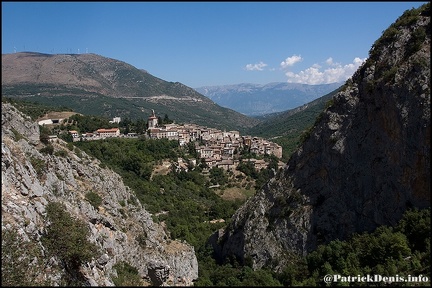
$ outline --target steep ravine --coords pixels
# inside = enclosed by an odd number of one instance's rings
[[[420,9],[402,16],[383,35],[371,50],[369,58],[347,82],[342,90],[335,95],[330,106],[320,116],[299,149],[292,155],[284,171],[271,180],[236,212],[230,225],[223,231],[219,231],[211,239],[216,252],[222,259],[233,254],[242,260],[251,259],[255,268],[270,267],[279,271],[290,263],[293,254],[304,255],[312,251],[320,244],[336,239],[346,240],[354,233],[370,231],[381,225],[394,225],[401,218],[404,211],[409,207],[430,208],[430,14],[428,6],[426,13]]]

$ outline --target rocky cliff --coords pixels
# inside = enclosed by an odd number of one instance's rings
[[[346,83],[341,91],[334,96],[328,107],[318,118],[312,129],[305,134],[306,139],[298,150],[292,155],[284,171],[271,180],[236,212],[230,225],[211,239],[217,252],[222,258],[234,255],[242,260],[251,260],[254,268],[271,267],[276,271],[289,264],[293,255],[304,255],[313,250],[320,244],[336,239],[348,239],[353,233],[373,230],[380,225],[394,225],[408,207],[430,207],[430,9],[428,3],[419,8],[407,11],[389,27],[371,48],[370,57]]]
[[[83,220],[90,232],[88,241],[97,245],[100,253],[89,262],[82,265],[80,270],[87,286],[114,286],[112,278],[117,275],[115,268],[116,263],[125,262],[136,268],[144,283],[157,286],[191,286],[198,277],[198,265],[193,246],[169,239],[162,226],[153,222],[151,216],[142,206],[129,188],[123,184],[121,177],[110,169],[100,167],[98,160],[90,157],[76,148],[71,150],[64,141],[56,140],[51,144],[54,148],[53,153],[40,153],[47,146],[39,141],[39,126],[9,104],[2,104],[2,231],[15,228],[24,240],[36,243],[43,255],[46,249],[41,238],[47,229],[46,210],[48,203],[59,202],[64,204],[68,213],[74,218]],[[45,259],[45,269],[39,272],[38,279],[42,279],[52,285],[59,285],[65,271],[56,259]],[[102,198],[102,202],[96,209],[86,198],[86,193],[91,192]]]

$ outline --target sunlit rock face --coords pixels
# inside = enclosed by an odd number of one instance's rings
[[[55,151],[52,155],[39,152],[45,145],[39,141],[39,126],[9,104],[2,104],[2,229],[14,228],[27,240],[34,242],[41,250],[45,250],[41,238],[46,228],[47,223],[44,219],[48,202],[59,202],[65,204],[67,211],[72,217],[83,220],[90,230],[89,241],[97,245],[101,253],[90,262],[83,264],[80,270],[87,284],[93,286],[114,286],[112,278],[117,275],[113,266],[118,263],[125,262],[136,268],[143,282],[149,285],[182,286],[191,286],[198,277],[198,265],[194,248],[186,243],[171,240],[160,225],[153,222],[151,216],[143,207],[130,189],[124,185],[120,176],[111,170],[99,166],[100,162],[81,151],[68,149],[67,144],[60,139],[52,142]],[[44,259],[48,266],[38,275],[53,285],[58,286],[65,271],[54,264],[59,263],[57,259]],[[102,197],[102,204],[95,209],[84,197],[90,190]],[[163,268],[163,277],[155,277],[154,263]]]

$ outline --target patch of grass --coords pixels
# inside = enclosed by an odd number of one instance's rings
[[[247,189],[235,187],[230,187],[232,188],[227,188],[223,190],[221,194],[221,198],[228,201],[239,200],[245,200],[255,194],[255,189],[251,188],[252,189]]]

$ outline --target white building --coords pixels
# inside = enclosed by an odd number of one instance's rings
[[[110,124],[115,123],[120,123],[121,121],[121,117],[114,117],[112,121],[109,121],[109,123],[112,123]]]

